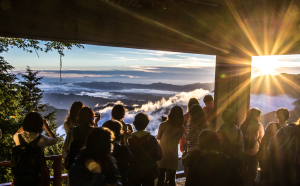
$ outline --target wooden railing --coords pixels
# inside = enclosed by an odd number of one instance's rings
[[[50,181],[52,181],[53,182],[53,186],[60,186],[63,184],[61,183],[63,179],[67,179],[67,174],[62,174],[62,155],[54,155],[52,156],[47,156],[46,159],[47,160],[53,161],[53,168],[54,172],[53,176],[50,176]],[[4,162],[0,162],[0,166],[10,166],[10,161],[6,161]],[[0,183],[0,186],[6,186],[11,185],[11,183]]]
[[[47,160],[53,161],[53,168],[54,172],[53,176],[50,176],[50,181],[54,182],[53,183],[53,186],[60,186],[62,185],[62,181],[63,179],[67,179],[67,174],[62,174],[62,155],[54,155],[52,156],[47,156],[46,159]],[[176,178],[186,177],[183,171],[179,171],[178,173],[177,171]],[[3,166],[10,166],[10,161],[6,161],[4,162],[0,162],[0,167]],[[11,183],[0,183],[0,186],[6,186],[11,185]],[[177,158],[180,160],[181,160],[181,157]]]

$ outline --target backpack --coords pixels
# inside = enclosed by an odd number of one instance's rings
[[[73,141],[71,142],[70,149],[65,158],[64,164],[63,164],[66,169],[69,170],[75,161],[75,158],[79,155],[81,150],[84,146],[85,144],[85,140],[86,136],[84,135],[80,137],[78,133],[77,127],[73,127],[72,130]]]
[[[37,145],[37,144],[41,137],[41,135],[39,135],[36,139],[29,143],[27,143],[24,139],[21,134],[18,134],[20,145],[16,146],[12,148],[11,165],[11,170],[14,183],[15,182],[22,182],[20,183],[29,182],[35,182],[40,180],[42,172],[42,167],[45,163],[43,152]]]

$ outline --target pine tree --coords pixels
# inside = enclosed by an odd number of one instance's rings
[[[43,93],[37,86],[40,85],[40,80],[43,78],[37,78],[36,75],[40,72],[33,72],[29,67],[26,69],[27,75],[21,75],[25,81],[21,82],[21,87],[17,82],[18,79],[15,74],[10,72],[15,68],[6,62],[2,56],[0,56],[0,127],[2,131],[2,138],[0,141],[0,161],[9,161],[11,157],[11,150],[14,145],[13,136],[20,127],[26,113],[32,111],[45,112],[45,105],[40,104]],[[46,48],[40,47],[40,40],[16,38],[0,37],[0,53],[4,52],[8,52],[10,48],[16,47],[22,49],[26,52],[31,52],[35,51],[38,57],[38,51],[45,52],[56,50],[62,58],[64,55],[64,49],[71,50],[73,47],[84,48],[83,46],[77,43],[69,43],[54,41],[43,41]],[[9,167],[2,167],[0,169],[0,183],[12,182],[12,179]],[[57,143],[54,147],[46,149],[46,155],[61,154],[61,147],[63,142],[62,136],[56,136],[59,138]],[[51,130],[56,130],[57,126],[55,122],[55,112],[47,114],[49,115],[44,117],[48,119]],[[24,100],[22,99],[24,95]]]
[[[42,84],[39,82],[44,78],[36,76],[39,74],[39,71],[34,71],[30,69],[31,68],[27,66],[26,70],[26,74],[18,74],[25,80],[19,82],[21,86],[23,98],[22,102],[23,110],[23,114],[25,114],[33,111],[40,112],[46,112],[45,108],[46,104],[41,104],[41,100],[43,96],[43,91],[37,87]]]
[[[22,97],[20,87],[15,80],[19,79],[11,71],[15,68],[6,62],[2,56],[0,56],[0,127],[3,135],[0,141],[0,150],[1,148],[0,157],[0,161],[10,161],[11,155],[11,148],[14,146],[13,135],[21,126],[20,122],[24,119],[21,115],[22,110],[20,105]],[[10,168],[4,167],[0,167],[0,183],[10,182],[11,180]]]
[[[23,108],[23,113],[25,114],[33,111],[38,112],[48,121],[49,127],[54,134],[57,138],[58,140],[56,144],[52,146],[49,146],[45,147],[45,151],[44,152],[45,156],[57,155],[62,154],[62,147],[64,143],[64,141],[63,136],[60,136],[56,131],[58,127],[58,125],[56,122],[56,110],[45,115],[44,111],[48,111],[45,109],[46,105],[47,104],[41,104],[41,100],[43,96],[43,91],[37,87],[39,86],[37,85],[41,85],[41,83],[42,77],[37,77],[39,73],[39,71],[35,71],[35,72],[28,67],[27,66],[26,72],[28,73],[24,74],[20,74],[24,80],[24,81],[19,82],[21,86],[22,90],[23,98],[22,104]],[[53,175],[53,162],[48,160],[47,164],[50,169],[50,175]],[[62,173],[66,173],[66,169],[63,169]],[[47,133],[44,135],[48,135]]]

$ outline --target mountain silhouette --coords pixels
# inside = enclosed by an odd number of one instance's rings
[[[73,84],[85,88],[94,89],[109,90],[114,91],[112,90],[132,89],[148,89],[159,90],[174,91],[183,92],[181,91],[187,92],[202,88],[202,89],[212,91],[214,88],[214,83],[197,83],[185,85],[177,85],[162,83],[142,84],[127,83],[115,82],[84,82],[80,83],[75,83]]]

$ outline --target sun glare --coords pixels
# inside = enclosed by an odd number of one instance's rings
[[[259,76],[260,75],[275,75],[277,74],[276,69],[280,67],[281,65],[282,64],[278,61],[277,61],[275,57],[267,56],[260,56],[259,59],[257,59],[252,62],[252,65],[255,69]]]
[[[269,64],[271,63],[261,63],[258,67],[261,73],[264,74],[273,74],[275,70],[275,67],[271,65]]]

